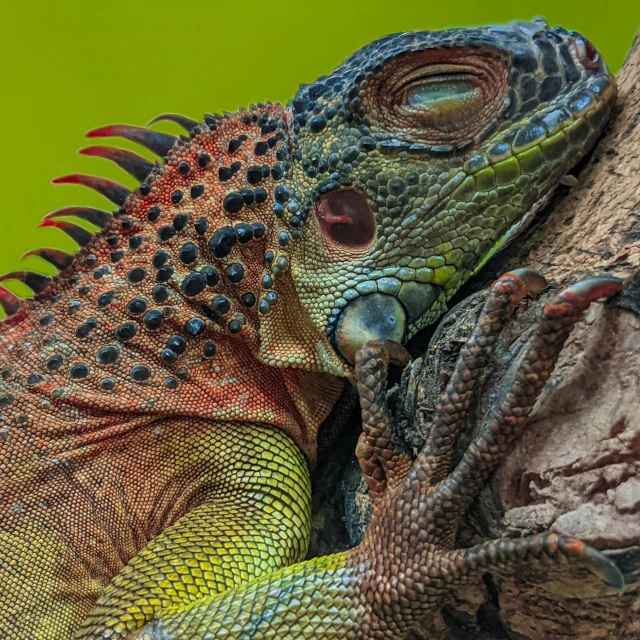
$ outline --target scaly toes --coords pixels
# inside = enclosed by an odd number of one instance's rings
[[[491,359],[497,341],[512,312],[527,294],[538,295],[548,284],[539,272],[524,267],[505,273],[493,283],[474,328],[461,349],[453,372],[435,408],[422,457],[433,486],[445,478],[449,471],[454,447],[466,423],[467,414],[477,392],[478,382]]]
[[[394,435],[386,399],[386,388],[387,372],[389,364],[404,366],[411,360],[409,354],[398,342],[388,341],[369,341],[357,352],[355,360],[355,375],[359,394],[362,417],[363,432],[356,448],[356,455],[375,505],[388,487],[406,475],[410,470],[412,463],[406,452],[401,449]]]
[[[364,431],[360,436],[356,448],[356,456],[372,499],[376,500],[384,493],[386,486],[386,477],[385,472],[380,463],[377,456],[375,447],[371,445]]]
[[[546,533],[524,538],[494,540],[482,543],[465,550],[456,550],[442,555],[443,565],[448,575],[453,577],[454,581],[463,582],[466,578],[493,568],[518,567],[540,563],[544,564],[569,562],[582,564],[607,585],[622,593],[625,587],[623,575],[615,564],[603,554],[573,537],[551,533]]]
[[[386,340],[379,343],[380,348],[386,352],[389,363],[401,367],[406,367],[411,361],[411,357],[408,351],[398,342],[391,340]],[[370,342],[369,345],[377,343],[374,342]]]

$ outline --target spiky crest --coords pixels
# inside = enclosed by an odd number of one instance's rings
[[[303,319],[288,281],[286,247],[280,240],[285,227],[274,214],[276,187],[287,167],[291,151],[285,112],[279,105],[261,105],[234,115],[206,116],[203,124],[177,116],[160,116],[190,128],[192,138],[184,140],[138,127],[115,125],[92,130],[87,137],[119,135],[166,155],[165,162],[152,164],[131,152],[99,146],[82,150],[83,154],[108,159],[145,181],[132,193],[117,182],[77,173],[52,181],[56,184],[79,184],[92,188],[121,207],[113,214],[86,207],[69,207],[47,214],[40,226],[57,227],[72,237],[82,248],[73,256],[54,249],[32,250],[27,255],[41,257],[63,270],[53,278],[25,271],[13,272],[0,280],[17,279],[34,289],[34,298],[22,300],[0,285],[0,303],[10,317],[0,325],[0,349],[19,349],[20,358],[6,380],[11,396],[30,399],[40,396],[90,411],[85,423],[101,419],[90,410],[108,405],[111,412],[160,415],[176,412],[176,394],[186,414],[258,421],[282,426],[313,456],[315,430],[303,428],[303,423],[316,424],[324,417],[342,383],[326,382],[327,403],[299,407],[293,389],[307,383],[308,371],[264,367],[274,355],[261,341],[259,331],[269,336],[269,316],[286,325],[280,298],[286,297],[286,313],[294,330]],[[60,217],[78,217],[104,228],[95,235]],[[285,329],[280,345],[297,348],[296,340]],[[290,364],[314,370],[313,362],[298,362],[298,351]],[[314,344],[324,336],[310,337]],[[76,428],[65,423],[63,431]]]

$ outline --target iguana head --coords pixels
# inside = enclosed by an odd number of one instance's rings
[[[181,139],[149,129],[117,125],[94,130],[89,137],[123,136],[165,158],[155,164],[129,151],[92,145],[82,153],[112,160],[143,183],[134,192],[106,179],[74,174],[54,182],[83,184],[100,192],[119,207],[115,214],[74,206],[46,215],[43,224],[67,231],[83,248],[74,256],[50,248],[29,252],[61,268],[55,279],[23,270],[0,277],[24,281],[37,293],[33,299],[21,300],[0,284],[0,304],[11,317],[0,328],[0,355],[16,365],[2,373],[0,403],[19,395],[25,385],[51,402],[103,408],[116,396],[123,411],[182,412],[282,423],[276,416],[305,378],[283,368],[320,371],[349,377],[354,349],[371,338],[405,340],[436,317],[457,288],[524,222],[601,133],[615,99],[615,82],[595,49],[583,36],[538,22],[499,27],[390,35],[360,50],[329,75],[301,88],[288,106],[260,105],[198,122],[179,116],[166,116],[188,129],[191,137]],[[104,228],[96,236],[64,219],[80,217]],[[316,409],[296,407],[304,415]]]
[[[408,339],[438,315],[445,302],[529,217],[550,194],[559,181],[596,140],[610,114],[616,91],[614,80],[595,48],[581,35],[537,21],[497,27],[389,35],[359,50],[329,75],[302,87],[290,104],[293,154],[290,168],[277,196],[276,213],[288,226],[281,253],[288,256],[298,296],[318,330],[326,332],[339,354],[350,362],[357,347],[372,338]]]

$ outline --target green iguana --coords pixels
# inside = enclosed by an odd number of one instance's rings
[[[26,301],[0,286],[0,301],[8,316],[0,328],[0,635],[4,639],[138,638],[185,639],[403,638],[425,627],[443,592],[490,566],[565,558],[583,562],[615,588],[623,588],[621,573],[602,554],[571,538],[551,534],[485,543],[466,551],[453,548],[459,518],[521,429],[570,330],[591,301],[621,289],[615,278],[592,279],[564,291],[546,305],[535,342],[460,462],[450,471],[452,450],[476,382],[502,324],[522,297],[545,286],[541,276],[526,270],[506,274],[495,283],[438,408],[426,447],[414,462],[395,445],[384,398],[387,364],[407,362],[401,343],[438,317],[450,297],[545,201],[557,183],[597,140],[613,108],[616,85],[596,49],[581,35],[535,21],[500,27],[395,34],[365,46],[327,76],[301,88],[288,106],[262,104],[198,122],[174,114],[159,117],[183,125],[191,136],[178,138],[145,128],[117,124],[89,132],[90,138],[119,136],[139,143],[164,158],[155,164],[129,151],[93,145],[82,152],[113,161],[142,182],[134,192],[103,178],[74,174],[53,182],[93,187],[118,207],[113,214],[81,206],[47,214],[42,225],[61,228],[83,246],[75,256],[49,248],[30,252],[61,269],[56,278],[22,270],[2,276],[29,284],[35,295]],[[364,421],[358,455],[376,505],[363,544],[346,552],[303,562],[310,536],[310,481],[318,429],[349,380],[357,382]],[[103,227],[95,236],[66,219],[71,215]]]

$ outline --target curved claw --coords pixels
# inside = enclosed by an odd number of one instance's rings
[[[448,571],[456,580],[480,571],[484,572],[491,567],[523,566],[529,563],[550,561],[559,562],[563,560],[581,564],[607,585],[622,593],[625,589],[624,577],[616,565],[602,553],[585,544],[580,540],[567,535],[548,532],[522,538],[493,540],[481,543],[465,550],[454,550],[447,553],[448,558],[446,565]]]
[[[391,339],[372,339],[363,344],[355,353],[354,359],[356,370],[356,378],[358,378],[358,371],[362,370],[363,364],[373,359],[377,359],[383,366],[384,376],[386,376],[387,363],[402,367],[407,366],[412,360],[411,356],[404,346],[395,340]]]
[[[582,546],[581,553],[585,560],[585,566],[608,586],[614,588],[620,594],[624,593],[625,589],[625,583],[624,576],[614,562],[610,560],[607,556],[593,548],[580,542]]]
[[[522,281],[526,287],[529,294],[534,295],[540,294],[548,285],[547,281],[539,271],[527,267],[513,270],[504,275],[514,275]]]
[[[400,367],[406,367],[411,361],[411,356],[407,350],[398,342],[394,340],[381,340],[380,344],[386,351],[390,363]]]
[[[586,306],[599,299],[606,298],[621,291],[623,287],[623,280],[614,276],[604,275],[587,278],[575,284],[568,287],[559,293],[556,297],[558,301],[567,302],[575,305]]]

